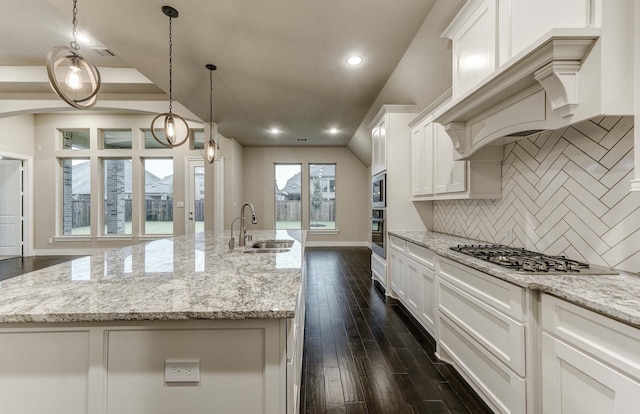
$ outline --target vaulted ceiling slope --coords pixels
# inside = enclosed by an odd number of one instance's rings
[[[168,18],[161,11],[162,5],[169,5],[179,10],[180,16],[173,21],[174,66],[173,71],[174,98],[203,120],[209,118],[209,74],[204,65],[211,62],[219,67],[214,76],[214,120],[223,136],[237,139],[244,146],[282,145],[343,146],[347,144],[433,6],[434,0],[151,0],[78,0],[80,25],[118,56],[115,67],[124,62],[139,71],[161,89],[168,93]],[[71,0],[46,0],[47,6],[56,9],[55,31],[61,33],[68,29],[60,24],[71,20]],[[55,43],[69,43],[55,39],[38,39],[38,53],[44,54]],[[364,58],[363,65],[347,66],[346,57],[356,54]],[[278,127],[283,132],[276,136],[269,135],[268,128]],[[36,16],[39,23],[30,28],[41,29],[46,16]],[[331,128],[339,128],[339,133],[333,136],[327,132]],[[110,65],[101,61],[98,65]]]

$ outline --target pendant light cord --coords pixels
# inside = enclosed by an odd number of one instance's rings
[[[210,124],[210,140],[213,140],[213,72],[214,71],[210,70],[210,119],[209,117]]]
[[[73,26],[73,39],[70,43],[71,48],[77,51],[80,49],[79,42],[78,44],[77,37],[77,28],[78,24],[77,15],[78,10],[77,5],[77,0],[73,0],[73,18],[72,22]]]
[[[172,18],[173,17],[169,16],[169,113],[172,113]]]

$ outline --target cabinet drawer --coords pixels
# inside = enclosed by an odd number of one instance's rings
[[[459,372],[476,391],[495,413],[523,414],[526,412],[526,385],[525,381],[485,350],[468,335],[449,320],[446,316],[439,313],[438,317],[440,336],[438,343],[438,351],[441,357],[446,358],[448,357]]]
[[[438,261],[437,273],[440,278],[447,281],[475,298],[514,319],[517,321],[524,321],[525,289],[481,272],[475,270],[447,259],[440,257]]]
[[[525,376],[525,332],[524,325],[515,321],[445,281],[440,279],[439,283],[438,296],[439,310],[469,334],[487,350],[521,376]]]
[[[542,294],[542,329],[563,340],[584,350],[602,360],[614,366],[640,381],[640,358],[637,353],[640,348],[640,330],[625,324],[557,298],[544,294]]]
[[[434,269],[435,253],[426,248],[413,243],[407,243],[407,251],[409,256],[414,259],[421,264],[422,264],[431,269]]]
[[[389,239],[391,247],[395,249],[404,253],[406,250],[407,242],[404,240],[394,236],[389,236]]]

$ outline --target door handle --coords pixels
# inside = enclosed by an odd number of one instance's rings
[[[189,212],[189,220],[194,220],[193,216],[193,212]]]

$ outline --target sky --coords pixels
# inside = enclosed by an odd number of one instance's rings
[[[289,178],[302,171],[301,170],[301,164],[278,164],[275,169],[276,183],[279,190],[283,189],[287,182]]]

